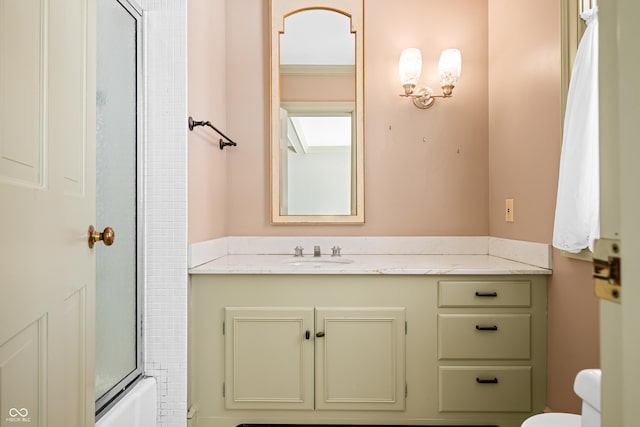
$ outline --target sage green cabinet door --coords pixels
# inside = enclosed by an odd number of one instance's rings
[[[317,332],[315,348],[316,358],[316,410],[370,410],[401,411],[405,409],[405,308],[350,308],[316,308],[316,328]]]
[[[225,312],[225,405],[226,409],[371,410],[400,411],[405,409],[405,308],[325,308],[289,307],[226,307]]]
[[[314,409],[313,393],[313,338],[314,312],[313,308],[251,307],[226,307],[225,312],[225,406],[229,409]]]

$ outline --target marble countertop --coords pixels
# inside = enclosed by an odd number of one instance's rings
[[[297,258],[290,255],[267,255],[234,254],[223,256],[190,269],[189,274],[346,274],[439,275],[550,275],[552,270],[491,255],[447,255],[425,255],[419,254],[401,255],[397,254],[375,255],[345,255],[339,258],[324,255],[319,259],[309,255],[302,258]]]

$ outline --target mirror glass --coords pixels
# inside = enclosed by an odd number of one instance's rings
[[[355,193],[353,169],[355,109],[354,102],[281,102],[281,116],[287,123],[282,129],[286,139],[286,150],[281,151],[280,168],[280,180],[281,188],[280,215],[351,215],[355,205],[353,197]]]
[[[272,64],[272,166],[271,171],[272,193],[272,223],[317,223],[364,222],[363,206],[362,155],[361,83],[361,64],[358,60],[358,32],[354,27],[354,17],[346,11],[318,7],[292,11],[276,10],[272,1]]]

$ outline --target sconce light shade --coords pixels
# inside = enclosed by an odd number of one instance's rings
[[[416,107],[422,109],[429,109],[434,103],[436,98],[450,98],[457,83],[461,72],[461,52],[457,49],[447,49],[442,52],[439,63],[439,73],[442,90],[442,95],[434,95],[432,90],[428,86],[416,90],[416,84],[420,78],[422,63],[420,50],[415,48],[407,48],[402,51],[399,63],[399,72],[404,91],[400,96],[411,98]]]
[[[403,86],[411,85],[415,86],[419,79],[421,74],[422,61],[420,49],[415,48],[405,48],[401,54],[399,64],[399,73],[401,82]]]
[[[457,49],[446,49],[441,54],[439,62],[439,71],[440,83],[446,93],[445,87],[451,87],[451,91],[457,83],[461,73],[461,52]]]

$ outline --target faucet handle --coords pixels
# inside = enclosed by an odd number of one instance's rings
[[[300,246],[296,246],[294,249],[294,257],[302,257],[303,255],[303,250],[304,248]]]
[[[340,252],[341,250],[342,249],[338,246],[334,246],[333,248],[332,246],[332,256],[341,256]]]

